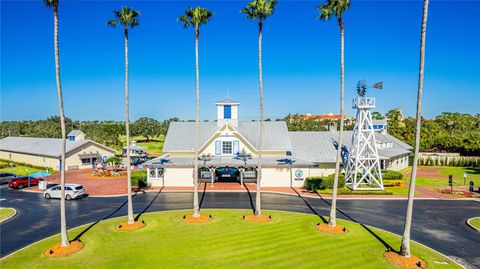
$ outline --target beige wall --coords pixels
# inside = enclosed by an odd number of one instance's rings
[[[93,152],[91,153],[96,153],[98,152],[102,157],[105,156],[109,157],[114,155],[114,152],[112,152],[106,148],[97,145],[91,142],[90,142],[68,153],[66,159],[66,168],[67,170],[70,166],[72,168],[77,165],[79,169],[93,168],[92,167],[91,163],[86,164],[82,164],[82,162],[78,154],[83,154]]]
[[[395,158],[392,158],[389,160],[384,161],[386,162],[385,168],[388,170],[393,170],[398,171],[408,167],[408,155],[403,155],[405,156],[399,156]]]
[[[39,156],[19,153],[15,153],[3,151],[0,151],[0,159],[9,160],[16,162],[22,162],[37,166],[52,168],[56,170],[58,170],[59,163],[59,159],[58,158]]]

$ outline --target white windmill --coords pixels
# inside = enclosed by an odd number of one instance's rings
[[[358,97],[353,99],[353,108],[357,110],[356,119],[353,131],[351,147],[349,151],[346,172],[346,186],[353,190],[382,190],[384,189],[378,153],[372,121],[371,108],[375,108],[375,97],[365,97],[367,86],[366,82],[362,80],[357,83],[357,89]],[[382,89],[382,83],[375,83],[372,87]]]

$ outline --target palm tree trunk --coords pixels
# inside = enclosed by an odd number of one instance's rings
[[[66,135],[65,119],[64,112],[62,91],[60,77],[60,62],[59,57],[58,34],[58,6],[54,6],[54,42],[55,58],[56,80],[58,100],[60,113],[61,133],[62,137],[61,148],[61,165],[60,163],[61,181],[60,183],[61,187],[60,209],[61,225],[61,246],[64,247],[69,245],[69,241],[67,232],[66,221],[65,194],[65,175]]]
[[[200,93],[199,70],[198,47],[199,30],[196,26],[195,33],[195,51],[196,83],[196,109],[195,132],[195,141],[194,146],[195,144],[194,169],[194,188],[193,211],[193,217],[199,217],[200,215],[199,203],[198,192],[198,159],[199,151],[198,153],[199,141],[199,135],[200,113],[199,109],[200,105]]]
[[[422,99],[423,90],[424,72],[425,51],[426,29],[429,0],[424,0],[421,34],[420,53],[420,59],[419,76],[417,100],[416,123],[415,146],[413,164],[411,174],[411,178],[409,186],[409,192],[407,208],[405,219],[404,232],[402,237],[401,252],[401,256],[410,257],[410,235],[412,219],[414,195],[415,191],[416,178],[418,158],[420,145],[421,123]]]
[[[340,164],[343,141],[344,114],[344,28],[342,19],[338,18],[340,29],[340,64],[341,80],[340,103],[340,124],[337,153],[336,158],[335,169],[335,173],[332,194],[332,198],[330,212],[329,222],[329,226],[334,227],[336,226],[336,206],[337,198],[338,180],[340,172]]]
[[[256,197],[255,216],[261,216],[261,192],[262,170],[262,157],[264,134],[264,95],[263,86],[262,63],[262,21],[259,21],[259,29],[258,50],[258,54],[259,76],[260,98],[260,133],[259,144],[257,180],[256,189]]]
[[[130,160],[131,162],[130,153],[130,135],[129,112],[129,78],[128,71],[129,73],[128,62],[128,30],[126,26],[124,30],[125,34],[125,110],[125,119],[126,133],[127,155],[127,173],[128,203],[127,208],[128,206],[128,223],[133,225],[134,221],[133,212],[133,207],[131,187],[131,167]]]

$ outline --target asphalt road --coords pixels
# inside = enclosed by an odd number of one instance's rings
[[[466,201],[416,200],[414,204],[414,215],[412,231],[412,239],[439,251],[469,268],[480,268],[480,234],[464,224],[469,217],[480,216],[480,203],[475,201]],[[2,186],[0,193],[0,203],[2,207],[12,207],[18,210],[18,214],[12,219],[0,224],[0,253],[1,257],[46,237],[59,233],[60,229],[59,220],[59,200],[45,200],[41,194],[20,192],[6,189]],[[404,216],[406,204],[406,200],[338,200],[337,205],[338,211],[337,218],[356,221],[360,223],[380,228],[401,235],[403,230]],[[79,200],[67,201],[67,218],[68,228],[72,228],[80,225],[126,214],[126,197],[96,198],[89,197]],[[262,197],[263,209],[284,210],[314,214],[328,215],[329,200],[306,198],[277,194],[263,193]],[[138,194],[133,198],[135,213],[191,208],[192,193],[158,193]],[[242,193],[206,192],[202,197],[201,208],[251,208],[256,194]],[[390,246],[397,250],[400,245]]]

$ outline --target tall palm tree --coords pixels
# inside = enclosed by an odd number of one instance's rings
[[[61,226],[61,246],[64,247],[69,245],[69,242],[66,225],[65,193],[65,166],[66,144],[66,136],[65,117],[64,112],[62,90],[60,76],[60,62],[58,40],[58,27],[59,23],[58,18],[58,12],[59,0],[43,0],[47,7],[53,8],[54,18],[54,45],[55,65],[55,69],[57,92],[60,113],[61,133],[62,137],[61,148],[61,158],[60,162],[61,182],[60,214]]]
[[[184,15],[179,16],[177,20],[184,23],[184,29],[190,26],[195,29],[195,56],[196,78],[196,111],[194,149],[195,153],[194,160],[194,188],[193,211],[193,217],[200,217],[200,212],[198,194],[198,166],[199,148],[200,116],[200,88],[199,65],[198,49],[199,45],[199,36],[200,32],[199,30],[200,26],[209,22],[214,13],[206,9],[198,6],[194,8],[191,7],[186,10]]]
[[[343,143],[344,112],[344,25],[342,17],[343,13],[350,7],[350,0],[326,0],[325,3],[316,8],[320,11],[319,19],[324,20],[328,20],[334,15],[337,19],[340,30],[340,71],[341,77],[340,100],[340,126],[337,150],[334,181],[332,193],[332,199],[330,213],[329,224],[332,228],[336,226],[336,205],[338,182],[340,171],[340,166],[341,154]]]
[[[423,12],[423,16],[421,30],[420,53],[419,79],[418,84],[417,102],[416,121],[415,146],[413,164],[411,174],[411,178],[409,186],[409,192],[407,208],[405,220],[404,231],[402,238],[401,251],[401,256],[410,257],[410,234],[412,218],[413,206],[417,168],[418,158],[420,145],[421,123],[422,101],[424,74],[425,51],[426,31],[429,0],[424,0]]]
[[[114,10],[113,12],[115,18],[107,21],[107,25],[114,27],[119,23],[123,25],[124,33],[125,57],[125,124],[126,128],[127,160],[127,173],[128,203],[128,224],[134,224],[132,196],[131,186],[130,143],[130,134],[129,111],[129,82],[128,51],[128,32],[129,28],[137,27],[139,23],[137,18],[140,14],[139,12],[128,7],[122,7],[122,11]]]
[[[259,31],[258,44],[258,57],[259,77],[260,99],[260,135],[258,152],[258,169],[256,189],[256,197],[255,216],[261,216],[261,191],[262,169],[262,154],[264,139],[264,95],[263,86],[262,63],[262,35],[263,23],[265,19],[272,15],[277,4],[277,0],[254,0],[256,1],[249,2],[246,7],[241,10],[242,13],[245,13],[247,18],[253,20],[258,20]]]

